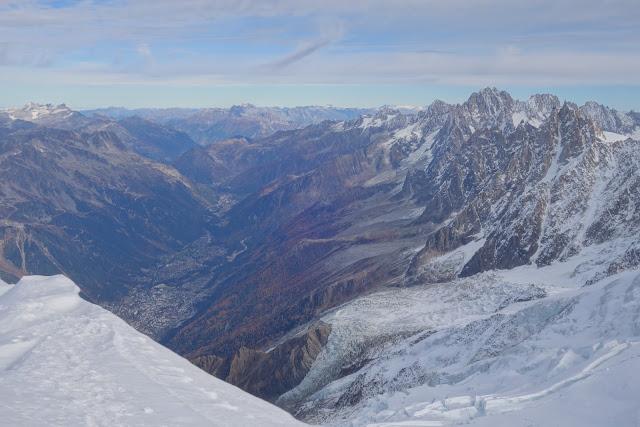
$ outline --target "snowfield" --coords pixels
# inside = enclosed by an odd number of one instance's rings
[[[282,410],[207,374],[184,359],[138,332],[111,313],[80,298],[75,284],[63,276],[29,276],[12,286],[0,282],[0,425],[7,426],[287,426],[303,425]]]

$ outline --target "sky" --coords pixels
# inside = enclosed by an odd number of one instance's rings
[[[109,106],[142,107],[191,107],[224,106],[248,102],[259,105],[326,105],[368,107],[383,105],[427,105],[436,98],[458,103],[480,87],[495,86],[523,99],[532,93],[549,92],[578,103],[591,99],[622,110],[640,110],[640,0],[623,0],[221,0],[0,0],[0,107],[19,106],[29,101],[67,104],[77,109]]]

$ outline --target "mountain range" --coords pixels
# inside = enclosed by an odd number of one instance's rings
[[[207,145],[213,142],[235,137],[256,138],[267,136],[277,131],[295,129],[327,120],[350,120],[371,112],[375,109],[312,106],[300,107],[260,107],[250,104],[234,105],[229,108],[203,108],[199,109],[179,108],[157,109],[150,108],[142,109],[130,109],[114,107],[83,111],[84,114],[93,117],[107,116],[118,120],[134,116],[149,120],[184,132],[201,145]],[[413,111],[410,107],[407,111]]]
[[[495,88],[485,88],[458,105],[437,101],[418,111],[405,112],[389,107],[337,117],[319,115],[305,123],[293,119],[276,127],[247,127],[245,119],[257,115],[249,105],[212,116],[209,110],[151,110],[130,116],[128,111],[73,112],[64,106],[32,106],[0,113],[1,210],[3,223],[0,269],[5,279],[14,280],[27,274],[65,274],[78,283],[84,295],[205,370],[285,408],[304,421],[351,425],[436,425],[465,422],[514,424],[514,413],[530,415],[535,404],[555,414],[566,404],[585,416],[570,419],[602,425],[580,396],[600,393],[606,369],[611,369],[610,387],[621,386],[617,407],[618,425],[632,425],[637,387],[623,374],[637,368],[640,243],[640,113],[617,111],[593,102],[579,106],[542,93],[522,102]],[[264,122],[283,123],[269,116]]]

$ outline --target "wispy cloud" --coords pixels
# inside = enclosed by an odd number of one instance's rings
[[[323,40],[319,40],[308,45],[300,48],[293,52],[276,61],[272,65],[272,67],[278,69],[283,68],[293,63],[297,62],[310,55],[329,44],[332,40],[325,39]]]
[[[148,44],[146,43],[141,43],[137,46],[136,50],[142,57],[150,61],[153,57],[151,50]]]

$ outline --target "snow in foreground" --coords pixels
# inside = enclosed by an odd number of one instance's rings
[[[141,334],[111,313],[80,298],[75,284],[63,276],[30,276],[11,286],[0,282],[0,424],[10,426],[274,426],[301,425],[287,413],[201,371],[186,360]]]

